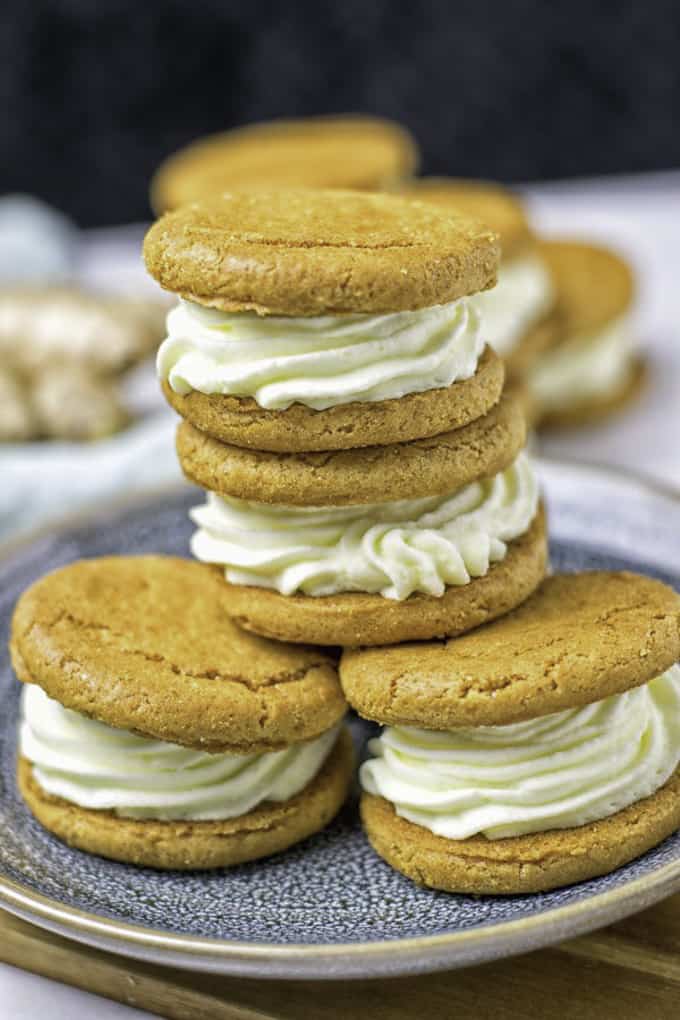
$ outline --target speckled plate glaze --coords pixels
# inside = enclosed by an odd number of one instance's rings
[[[12,607],[20,591],[42,573],[81,556],[154,551],[187,554],[190,527],[185,513],[197,496],[184,488],[99,514],[45,534],[5,554],[0,564],[0,617],[3,635],[0,681],[3,709],[0,730],[0,904],[26,919],[70,937],[121,953],[199,970],[251,976],[324,978],[396,976],[466,965],[547,945],[614,921],[680,889],[680,832],[640,859],[605,877],[542,895],[476,898],[438,893],[416,887],[376,857],[359,829],[355,799],[327,831],[270,860],[215,873],[165,873],[137,869],[70,850],[35,823],[19,799],[14,779],[19,685],[12,675],[4,645]],[[544,461],[538,462],[549,504],[553,565],[560,570],[625,567],[646,572],[680,587],[680,500],[675,496],[630,477],[591,467]],[[359,721],[352,723],[357,744],[362,747],[371,727]]]

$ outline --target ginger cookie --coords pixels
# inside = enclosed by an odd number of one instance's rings
[[[218,570],[187,560],[167,556],[104,557],[72,563],[38,580],[19,598],[12,623],[11,654],[17,676],[27,684],[36,684],[64,706],[107,725],[162,741],[210,752],[257,753],[316,738],[334,726],[347,710],[332,659],[315,649],[274,643],[243,632],[229,620],[239,608],[230,606],[230,592]]]
[[[479,222],[392,195],[298,189],[292,191],[227,193],[182,208],[161,218],[146,235],[144,254],[148,270],[161,286],[177,294],[181,302],[167,315],[168,334],[158,352],[157,367],[166,397],[181,416],[212,437],[237,446],[276,452],[346,449],[410,441],[459,427],[486,413],[498,401],[503,385],[503,368],[486,348],[479,311],[470,296],[495,284],[498,255],[496,236]]]
[[[166,159],[155,173],[151,186],[151,202],[154,209],[160,212],[230,189],[244,186],[273,188],[297,186],[376,190],[391,186],[415,172],[419,161],[418,147],[410,133],[398,124],[381,118],[357,115],[344,115],[284,120],[254,124],[199,139]]]
[[[379,650],[387,662],[378,661],[377,650],[345,651],[341,674],[348,698],[361,712],[387,725],[369,745],[370,757],[361,765],[362,817],[372,845],[390,864],[418,882],[447,891],[487,894],[511,894],[541,891],[604,874],[653,847],[680,826],[680,664],[680,596],[658,581],[627,573],[596,572],[550,577],[519,609],[463,637],[450,641]]]
[[[166,214],[151,227],[144,241],[144,257],[148,271],[160,286],[204,307],[231,312],[251,311],[267,316],[315,316],[343,313],[390,313],[448,303],[492,286],[496,278],[498,247],[495,233],[475,220],[434,209],[431,205],[390,195],[304,189],[226,192]]]
[[[426,644],[403,644],[381,649],[346,649],[340,664],[341,682],[348,701],[363,716],[385,724],[441,729],[476,726],[504,726],[593,702],[646,683],[680,659],[680,596],[658,580],[626,572],[587,572],[547,577],[535,593],[511,613],[458,638]]]

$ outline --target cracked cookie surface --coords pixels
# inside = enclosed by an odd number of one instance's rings
[[[445,641],[344,651],[340,666],[341,680],[348,701],[362,716],[390,725],[408,725],[440,730],[471,726],[510,724],[594,702],[645,683],[664,672],[680,658],[680,596],[657,580],[627,572],[588,572],[547,577],[534,595],[511,613],[465,635]]]
[[[263,315],[314,316],[341,313],[387,313],[444,304],[495,285],[500,248],[495,234],[478,221],[438,209],[432,205],[384,194],[306,189],[228,192],[182,207],[162,217],[150,229],[144,241],[144,257],[148,271],[163,288],[202,305],[229,311],[253,311]]]
[[[319,736],[341,719],[346,709],[333,659],[316,649],[275,643],[240,630],[230,619],[230,594],[219,569],[183,559],[163,556],[104,557],[76,562],[41,578],[20,597],[14,613],[10,648],[18,679],[41,686],[47,694],[66,707],[115,727],[205,751],[247,753],[276,749]]]

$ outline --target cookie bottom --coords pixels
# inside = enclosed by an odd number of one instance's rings
[[[649,376],[649,368],[644,358],[636,358],[629,376],[622,387],[607,396],[586,398],[577,401],[569,407],[552,410],[546,410],[541,413],[539,408],[536,414],[537,421],[536,426],[540,431],[553,431],[596,424],[625,410],[638,399],[646,387]]]
[[[227,444],[269,452],[306,452],[340,450],[407,442],[429,437],[462,427],[487,413],[500,400],[505,376],[503,362],[488,346],[481,356],[474,375],[449,386],[381,401],[340,404],[319,412],[297,402],[285,410],[268,410],[259,406],[253,399],[192,391],[186,395],[177,394],[165,380],[162,387],[166,400],[186,420],[202,432]]]
[[[661,788],[649,797],[605,819],[579,827],[493,840],[481,835],[458,841],[444,838],[397,815],[393,805],[382,797],[363,794],[360,807],[363,824],[373,849],[393,867],[420,885],[453,893],[491,895],[508,895],[543,892],[606,874],[633,860],[658,844],[680,827],[680,772],[679,768]]]
[[[547,545],[545,516],[542,506],[527,532],[509,544],[505,559],[491,566],[487,574],[464,585],[448,587],[440,598],[416,593],[400,603],[377,594],[347,593],[329,596],[285,595],[269,589],[252,586],[229,585],[229,606],[232,617],[239,626],[264,636],[285,642],[332,646],[377,646],[458,635],[504,614],[521,604],[536,588],[545,575],[547,560]]]
[[[353,774],[354,756],[351,736],[344,727],[333,749],[318,774],[301,792],[286,802],[267,802],[240,817],[213,821],[164,821],[121,818],[110,811],[83,808],[45,792],[34,777],[31,764],[26,758],[19,758],[17,773],[19,790],[31,812],[43,826],[65,843],[80,850],[130,864],[161,869],[205,869],[226,867],[258,859],[282,851],[325,827],[334,817],[346,798]]]

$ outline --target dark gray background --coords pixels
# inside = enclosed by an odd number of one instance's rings
[[[338,3],[241,0],[109,0],[3,0],[0,12],[0,190],[28,189],[70,212],[83,225],[120,222],[148,217],[147,181],[159,158],[196,135],[253,120],[285,115],[362,110],[399,118],[415,132],[423,146],[425,171],[499,177],[509,181],[667,168],[680,165],[680,0],[638,0],[628,3],[599,0],[477,0],[471,4],[440,0],[342,0]]]

